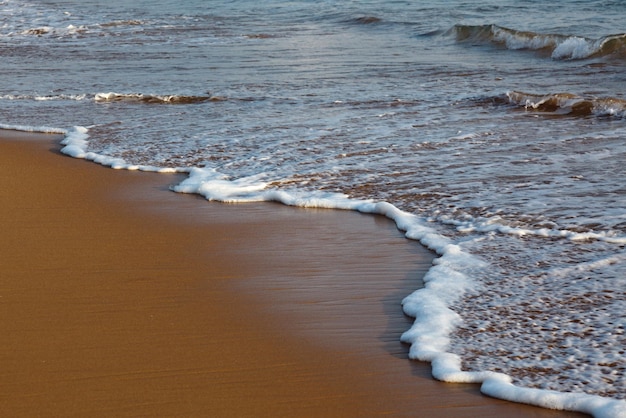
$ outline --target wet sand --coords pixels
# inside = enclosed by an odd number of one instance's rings
[[[432,380],[429,365],[407,360],[408,348],[399,342],[400,335],[412,322],[401,313],[400,300],[416,288],[434,256],[417,244],[404,239],[390,220],[344,211],[295,209],[275,204],[224,205],[168,191],[168,186],[181,180],[181,176],[113,170],[58,154],[58,136],[0,131],[0,336],[0,410],[4,416],[290,416],[569,417],[576,415],[494,400],[480,394],[477,385],[446,384]]]

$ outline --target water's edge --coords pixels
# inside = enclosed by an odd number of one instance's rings
[[[404,232],[406,238],[418,242],[438,255],[424,278],[424,288],[416,290],[402,301],[403,312],[416,319],[412,327],[402,335],[401,341],[410,345],[409,358],[431,363],[433,377],[441,381],[455,383],[478,383],[483,394],[504,400],[558,410],[582,412],[598,417],[626,417],[626,401],[579,393],[570,393],[514,386],[509,375],[488,371],[470,372],[462,370],[462,359],[457,355],[446,351],[450,336],[462,319],[460,315],[450,309],[451,305],[475,285],[471,275],[465,272],[477,272],[483,267],[483,262],[428,226],[427,220],[401,210],[389,203],[352,199],[342,194],[332,193],[290,192],[268,189],[266,184],[251,178],[249,182],[231,181],[214,172],[196,168],[163,168],[128,164],[121,159],[106,156],[87,151],[88,139],[88,128],[78,126],[67,130],[47,127],[34,127],[0,124],[0,129],[64,135],[61,152],[74,158],[85,159],[115,169],[136,170],[152,172],[177,172],[189,175],[184,181],[171,189],[176,192],[199,194],[208,200],[230,202],[272,201],[291,206],[348,210],[384,216],[394,221],[398,229]]]

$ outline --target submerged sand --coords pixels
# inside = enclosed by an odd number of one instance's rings
[[[343,211],[294,209],[276,204],[224,205],[170,192],[168,186],[181,180],[181,176],[113,170],[58,154],[58,136],[0,131],[0,336],[0,409],[4,416],[289,416],[562,417],[573,415],[510,403],[482,396],[477,385],[443,384],[430,378],[430,365],[407,360],[408,348],[398,340],[412,322],[401,313],[400,300],[418,287],[434,256],[416,243],[405,240],[389,219]]]

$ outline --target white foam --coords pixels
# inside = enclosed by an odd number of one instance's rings
[[[527,236],[531,235],[543,237],[568,239],[574,241],[596,240],[613,244],[623,245],[626,244],[626,236],[621,236],[604,232],[578,232],[565,229],[555,229],[541,228],[535,229],[515,227],[503,224],[498,221],[499,217],[482,219],[473,218],[461,220],[457,220],[449,218],[444,218],[438,219],[442,222],[450,225],[454,225],[458,231],[468,233],[466,232],[497,233],[518,236]]]
[[[174,191],[182,193],[193,193],[201,195],[210,201],[219,201],[231,203],[240,202],[247,202],[265,200],[257,195],[256,192],[266,189],[266,183],[259,182],[260,176],[230,180],[224,175],[215,170],[196,168],[192,168],[189,172],[189,177],[173,188]]]
[[[607,257],[589,262],[583,263],[579,263],[573,267],[565,268],[558,268],[552,269],[547,273],[554,277],[566,277],[570,275],[574,272],[581,272],[590,271],[607,266],[616,264],[626,262],[626,253],[613,256]]]
[[[573,36],[566,39],[558,44],[552,53],[552,58],[557,59],[582,59],[588,57],[597,51],[597,45],[582,37],[575,37]]]
[[[516,387],[506,379],[495,375],[484,380],[481,386],[481,391],[485,394],[496,398],[543,407],[550,409],[581,412],[590,414],[597,418],[622,418],[626,417],[626,401],[617,400],[579,393],[567,393],[545,390]]]
[[[24,132],[40,133],[53,134],[66,134],[67,132],[66,130],[52,127],[42,126],[38,127],[34,126],[14,125],[6,124],[0,124],[0,129],[21,131]]]
[[[48,95],[14,95],[8,94],[6,95],[0,95],[0,100],[26,100],[45,101],[64,100],[68,100],[81,101],[87,99],[87,94],[70,94]],[[26,127],[24,128],[30,129],[30,127]]]
[[[126,94],[111,92],[107,93],[96,93],[94,96],[94,100],[97,102],[101,101],[104,102],[109,101],[120,100],[126,98],[130,99],[134,98],[135,99],[139,99],[144,96],[140,94]]]
[[[152,166],[131,164],[120,158],[111,157],[87,151],[88,141],[88,128],[79,126],[75,126],[65,132],[65,137],[60,143],[65,146],[60,151],[69,156],[76,158],[89,160],[97,163],[106,166],[116,169],[137,170],[142,171],[167,173],[178,172],[187,172],[188,169],[167,168]]]

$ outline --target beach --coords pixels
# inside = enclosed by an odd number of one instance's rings
[[[556,417],[585,416],[510,403],[480,395],[478,385],[446,384],[432,380],[429,364],[408,360],[408,347],[400,343],[400,336],[413,322],[401,313],[401,299],[417,288],[435,256],[415,242],[406,240],[389,219],[347,211],[298,209],[270,203],[232,205],[208,202],[197,196],[172,193],[168,187],[181,181],[183,175],[114,170],[60,154],[59,136],[4,130],[0,132],[0,212],[2,221],[0,298],[2,343],[0,359],[0,409],[4,416],[303,416]]]

